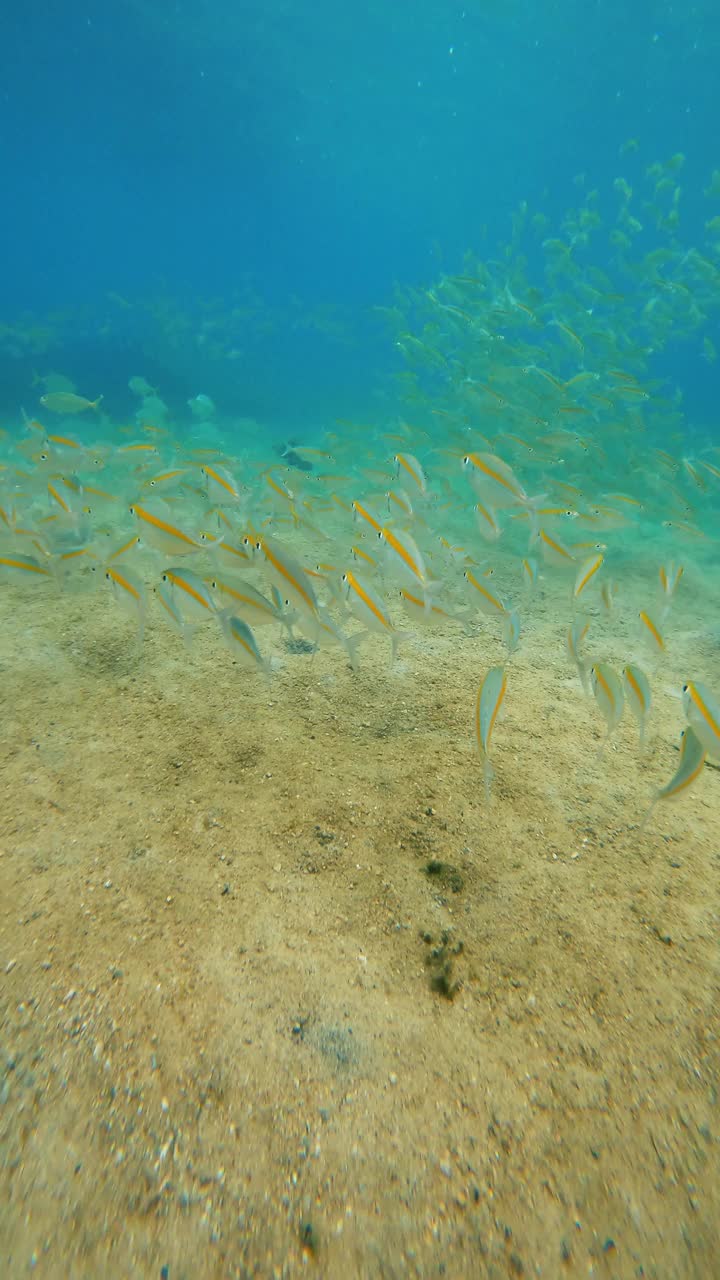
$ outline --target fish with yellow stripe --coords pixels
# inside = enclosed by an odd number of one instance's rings
[[[651,613],[645,609],[641,609],[638,614],[638,618],[641,628],[641,634],[650,641],[652,647],[656,653],[663,653],[666,647],[665,637],[662,632],[659,624]]]
[[[634,664],[629,664],[623,668],[622,674],[626,699],[629,704],[638,724],[640,750],[644,747],[646,728],[652,705],[652,696],[649,680],[641,668]]]
[[[311,634],[318,629],[318,601],[309,574],[281,542],[270,536],[263,534],[253,541],[249,538],[244,539],[244,544],[262,561],[267,577],[277,588],[283,600],[288,602],[304,620],[305,629],[310,628]]]
[[[525,490],[516,477],[511,467],[496,455],[481,452],[466,454],[462,461],[462,466],[480,500],[494,510],[526,504],[530,501]]]
[[[499,595],[495,593],[470,570],[465,570],[463,577],[473,589],[473,601],[484,615],[503,620],[506,612],[506,605]]]
[[[158,500],[152,503],[135,503],[130,508],[130,513],[137,519],[138,531],[144,543],[165,554],[182,555],[196,554],[204,549],[203,543],[176,523],[167,505]]]
[[[703,683],[693,681],[685,684],[682,691],[683,706],[688,723],[713,759],[720,759],[720,703]]]
[[[258,626],[284,623],[285,619],[284,615],[271,600],[269,600],[251,584],[242,579],[222,580],[217,578],[210,581],[210,587],[213,592],[226,600],[229,608],[251,626]]]
[[[411,536],[407,533],[384,526],[378,533],[378,539],[384,550],[384,566],[401,582],[416,588],[420,587],[426,594],[430,586],[428,575],[422,554]]]
[[[34,557],[12,552],[2,552],[0,556],[0,577],[7,576],[23,579],[33,579],[52,578],[52,571],[47,565],[43,564]]]
[[[507,678],[504,666],[498,666],[490,669],[478,691],[475,710],[475,729],[476,737],[483,761],[483,770],[486,801],[490,800],[491,783],[494,775],[494,771],[490,758],[491,743],[495,725],[502,709],[507,690]]]
[[[465,626],[465,619],[449,612],[437,604],[430,604],[423,596],[413,592],[408,588],[400,588],[399,595],[401,604],[410,619],[424,625],[443,624],[453,621],[460,622]]]
[[[411,482],[418,494],[424,498],[427,494],[427,479],[421,464],[416,457],[408,453],[399,453],[394,456],[398,477],[403,477]]]
[[[571,624],[566,634],[566,647],[569,657],[575,666],[584,692],[588,693],[589,689],[587,668],[582,656],[581,650],[590,628],[590,622],[587,618],[579,617]]]
[[[681,734],[679,763],[677,769],[668,783],[657,791],[650,807],[639,829],[644,830],[659,801],[673,800],[684,796],[698,779],[703,771],[708,753],[705,745],[692,726],[688,725]]]
[[[577,574],[574,586],[573,595],[574,599],[578,600],[601,569],[604,562],[604,554],[598,553],[584,561],[580,567]]]
[[[590,669],[591,686],[598,706],[606,722],[607,732],[598,752],[598,758],[602,755],[613,731],[616,729],[622,717],[624,706],[624,695],[623,684],[614,669],[608,663],[596,663]]]
[[[105,579],[110,585],[114,599],[123,610],[136,620],[138,629],[137,636],[139,643],[143,640],[147,607],[145,586],[140,576],[122,564],[113,564],[107,566],[105,570]]]
[[[221,506],[225,504],[239,505],[241,495],[238,486],[228,470],[219,464],[212,465],[204,464],[200,469],[201,473],[205,480],[208,498],[214,505]]]
[[[214,616],[217,611],[215,602],[207,586],[199,576],[191,571],[180,567],[170,567],[163,572],[161,580],[170,592],[179,610],[188,620],[201,619]]]
[[[345,592],[346,607],[351,615],[365,626],[368,631],[388,636],[391,642],[391,662],[394,663],[397,657],[397,648],[400,636],[395,627],[384,600],[368,583],[351,569],[342,575],[342,582]]]
[[[272,674],[271,664],[263,657],[250,626],[242,619],[233,614],[231,610],[224,610],[217,613],[217,618],[229,649],[235,662],[246,668],[254,668],[260,670],[266,677]]]

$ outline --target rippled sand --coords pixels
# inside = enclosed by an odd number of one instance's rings
[[[720,1179],[717,1112],[720,775],[707,768],[692,797],[657,809],[645,831],[638,830],[654,789],[674,772],[682,709],[670,693],[690,670],[709,680],[718,667],[717,644],[683,608],[654,685],[657,701],[644,758],[629,714],[599,762],[602,721],[563,651],[568,609],[561,584],[548,583],[510,670],[506,718],[495,730],[495,787],[488,807],[470,728],[478,681],[503,652],[491,625],[407,638],[394,669],[384,640],[367,641],[357,675],[338,648],[312,656],[273,645],[284,665],[271,682],[234,667],[212,624],[199,635],[191,659],[169,629],[152,624],[140,654],[130,621],[81,574],[68,594],[4,587],[0,887],[1,1044],[0,1075],[0,1250],[3,1275],[67,1275],[268,1276],[712,1276],[720,1249]],[[619,665],[633,655],[630,622],[595,623],[599,655]]]

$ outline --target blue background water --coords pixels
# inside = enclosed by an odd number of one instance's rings
[[[376,0],[351,8],[326,0],[191,0],[59,5],[44,0],[15,7],[3,20],[3,236],[5,247],[1,320],[13,324],[23,314],[69,310],[61,349],[34,359],[6,351],[0,358],[6,397],[27,402],[30,371],[58,368],[122,412],[132,373],[157,374],[169,399],[201,391],[263,419],[352,411],[401,362],[372,306],[389,301],[394,282],[430,283],[442,269],[455,270],[469,246],[490,257],[509,235],[509,215],[521,199],[557,220],[580,199],[574,177],[585,172],[588,186],[611,190],[613,178],[631,167],[618,148],[630,135],[639,138],[638,172],[655,159],[683,151],[683,235],[692,244],[709,214],[702,192],[720,159],[716,147],[720,102],[720,11],[714,0],[688,5],[618,0],[469,1],[420,0],[392,5]],[[227,298],[251,288],[262,301],[252,317],[221,337],[242,355],[212,362],[196,341],[177,358],[159,342],[154,362],[143,351],[158,325],[148,314],[106,300],[109,291],[130,300],[170,294],[195,309],[198,299]],[[716,372],[698,357],[698,342],[667,355],[698,418],[712,417]],[[328,334],[318,310],[337,305],[342,334]]]

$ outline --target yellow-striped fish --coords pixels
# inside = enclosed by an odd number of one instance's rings
[[[522,560],[521,565],[523,580],[525,586],[530,594],[534,591],[538,584],[540,575],[539,566],[537,559],[533,557],[527,557]]]
[[[578,600],[590,583],[601,568],[604,562],[604,557],[602,553],[598,553],[584,561],[578,571],[574,586],[573,595],[574,599]]]
[[[123,565],[119,564],[107,566],[105,573],[105,579],[110,585],[116,602],[129,614],[136,619],[138,626],[138,639],[141,643],[143,638],[146,612],[146,596],[144,584],[138,575]]]
[[[479,502],[474,505],[473,509],[476,519],[476,524],[481,536],[488,541],[497,541],[503,532],[495,513],[491,507]]]
[[[186,621],[178,600],[172,587],[161,582],[154,590],[154,595],[163,611],[166,619],[181,638],[186,647],[190,650],[195,628]]]
[[[414,514],[412,503],[410,498],[404,489],[399,486],[392,490],[388,490],[385,495],[387,501],[389,513],[392,513],[394,506],[407,519],[412,519]]]
[[[318,602],[309,575],[299,563],[287,550],[285,546],[272,537],[262,535],[253,543],[248,539],[244,540],[247,546],[254,546],[255,555],[261,555],[267,576],[278,588],[283,599],[307,619],[316,619],[318,611]]]
[[[605,613],[609,616],[613,613],[619,589],[618,584],[614,579],[604,581],[601,585],[600,592],[601,599]]]
[[[539,545],[545,562],[553,566],[569,568],[575,564],[575,557],[570,548],[559,539],[552,536],[543,528],[539,528],[532,541]]]
[[[397,467],[398,478],[403,475],[409,478],[420,494],[424,497],[427,493],[427,481],[422,467],[418,460],[413,455],[405,453],[398,453],[393,457]]]
[[[438,605],[429,605],[423,596],[418,595],[407,588],[401,588],[399,594],[400,601],[406,613],[411,619],[424,625],[442,623],[459,620]]]
[[[246,545],[239,545],[234,541],[224,535],[219,536],[203,530],[199,535],[199,541],[205,545],[207,549],[220,563],[224,563],[225,567],[236,569],[247,568],[252,558],[251,554]]]
[[[607,733],[601,744],[598,757],[601,756],[612,733],[619,723],[622,717],[624,706],[624,696],[623,685],[617,673],[606,663],[595,663],[590,670],[590,676],[591,684],[596,701],[605,719],[607,726]]]
[[[492,508],[497,509],[528,503],[528,495],[508,464],[495,455],[488,453],[469,453],[463,459],[462,465],[478,497]]]
[[[172,594],[181,612],[189,618],[203,618],[214,615],[217,611],[215,603],[206,585],[198,575],[183,568],[172,567],[165,570],[161,580]]]
[[[500,597],[491,591],[487,585],[479,580],[470,570],[465,570],[463,577],[474,588],[473,601],[486,616],[504,619],[506,611],[506,606]]]
[[[246,667],[254,667],[260,670],[268,677],[271,673],[271,666],[263,657],[250,627],[245,621],[234,615],[229,611],[219,611],[217,616],[228,647],[235,661],[240,665]]]
[[[219,465],[204,464],[200,469],[201,473],[205,479],[208,498],[214,505],[237,504],[240,500],[240,492],[234,480],[226,468]]]
[[[659,801],[676,799],[685,794],[698,778],[702,772],[705,764],[707,753],[705,746],[692,727],[688,725],[681,735],[680,750],[680,759],[677,770],[668,783],[657,791],[650,807],[639,829],[644,830],[656,806]]]
[[[358,545],[351,546],[351,553],[354,559],[363,563],[366,569],[374,570],[378,568],[378,561],[371,556],[366,550]]]
[[[0,574],[28,578],[39,577],[52,577],[50,569],[33,557],[9,552],[0,554]]]
[[[684,566],[671,560],[666,564],[659,567],[659,578],[661,593],[661,621],[667,616],[671,607],[681,579],[684,572]]]
[[[175,468],[164,472],[160,472],[143,481],[143,488],[148,488],[158,492],[175,489],[187,474],[187,468]]]
[[[341,577],[345,591],[347,608],[354,618],[359,621],[371,632],[388,635],[391,641],[391,662],[395,662],[397,655],[398,635],[384,601],[372,587],[352,571],[348,571]]]
[[[355,519],[365,521],[377,535],[380,533],[383,527],[382,522],[378,520],[372,512],[362,503],[356,500],[351,503],[351,508]]]
[[[225,598],[232,612],[253,626],[276,624],[283,622],[283,617],[275,605],[252,586],[243,580],[223,581],[216,579],[211,582],[211,590]]]
[[[652,615],[646,610],[640,610],[638,616],[641,626],[641,632],[650,639],[652,646],[656,652],[662,653],[665,649],[665,640],[658,624]]]
[[[518,647],[521,633],[521,624],[519,616],[515,609],[506,610],[503,620],[503,641],[505,645],[509,656],[512,656],[516,651]]]
[[[689,723],[709,754],[714,758],[720,758],[720,705],[705,685],[698,682],[687,682],[683,687],[682,695],[685,714]]]
[[[628,664],[622,671],[626,698],[638,723],[640,749],[644,747],[646,728],[652,704],[652,696],[649,682],[647,677],[638,665]]]
[[[494,771],[489,757],[492,735],[506,695],[507,687],[507,679],[504,667],[498,666],[490,669],[478,691],[475,712],[475,728],[478,745],[483,759],[486,801],[490,799],[490,789]]]
[[[112,553],[107,559],[107,563],[112,562],[119,558],[128,551],[137,549],[141,544],[141,538],[134,536],[125,542]]]
[[[683,732],[681,739],[679,767],[668,784],[659,790],[657,799],[672,799],[684,793],[698,777],[702,771],[707,754],[704,744],[692,727],[688,725]]]
[[[296,495],[282,479],[276,476],[271,472],[267,472],[265,476],[265,480],[270,490],[272,495],[281,499],[283,503],[289,506],[294,522],[297,523],[297,518],[295,506]]]
[[[130,507],[131,514],[135,516],[143,541],[152,547],[166,554],[181,555],[194,554],[204,549],[203,544],[175,523],[168,507],[157,499],[153,504],[137,503]]]
[[[411,536],[405,532],[396,531],[384,526],[378,534],[378,538],[385,551],[385,563],[399,580],[406,582],[415,587],[420,586],[426,591],[428,587],[428,578],[422,555]]]
[[[590,621],[582,617],[575,620],[569,628],[566,635],[566,649],[577,670],[584,692],[588,692],[588,682],[587,669],[581,655],[581,648],[587,636],[590,625]]]

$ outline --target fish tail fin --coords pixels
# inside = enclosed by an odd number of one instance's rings
[[[366,631],[362,631],[345,637],[345,647],[351,668],[355,672],[359,670],[360,666],[358,651],[360,643],[364,640],[368,633]]]
[[[484,757],[483,773],[486,803],[489,803],[491,798],[491,785],[494,774],[494,770],[491,762],[487,756]]]
[[[181,637],[184,645],[187,651],[190,652],[192,647],[194,637],[197,629],[194,625],[184,622],[181,633]]]

